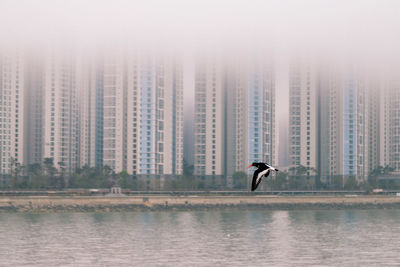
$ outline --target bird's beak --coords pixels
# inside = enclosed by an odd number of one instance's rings
[[[251,164],[247,167],[249,168],[253,166],[253,164]]]

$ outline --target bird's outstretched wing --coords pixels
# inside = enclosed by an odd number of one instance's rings
[[[252,186],[252,191],[256,190],[261,181],[263,176],[267,177],[269,175],[270,171],[269,169],[264,170],[260,171],[258,168],[254,173],[253,175]]]
[[[257,181],[258,174],[261,172],[257,169],[258,170],[254,171],[253,175],[252,184],[251,191],[254,191],[257,187],[258,186]]]

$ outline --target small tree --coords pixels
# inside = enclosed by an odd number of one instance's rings
[[[44,158],[44,171],[46,176],[47,176],[49,183],[48,185],[55,187],[57,183],[56,180],[57,169],[54,166],[54,159],[52,158]]]
[[[183,174],[186,176],[192,176],[193,174],[194,169],[194,165],[191,165],[187,163],[185,159],[183,161]]]
[[[57,187],[61,188],[62,190],[65,187],[66,183],[66,178],[67,180],[66,173],[66,167],[64,162],[58,162],[58,163],[60,170],[60,171],[57,183]]]
[[[116,182],[115,180],[116,176],[114,171],[110,166],[106,165],[102,167],[102,174],[104,178],[104,185],[105,187],[109,187],[114,186]]]
[[[122,171],[116,175],[116,179],[115,183],[123,188],[127,188],[128,186],[128,181],[130,176],[126,170],[124,170]]]
[[[247,189],[248,180],[248,176],[245,172],[241,171],[237,171],[239,172],[235,172],[232,177],[233,179],[233,188],[236,189]]]
[[[388,185],[382,185],[378,183],[378,178],[383,175],[386,175],[395,170],[394,169],[388,165],[384,166],[386,167],[380,166],[378,166],[369,173],[368,179],[368,183],[369,183],[371,187],[386,186]]]
[[[332,189],[340,190],[344,188],[344,184],[343,179],[344,179],[342,175],[335,175],[331,177],[331,183],[330,185]]]
[[[311,175],[308,174],[312,173],[312,177],[316,177],[314,176],[317,175],[317,171],[315,168],[311,167],[307,167],[302,165],[297,165],[299,166],[292,167],[289,169],[289,173],[290,171],[292,177],[288,180],[293,180],[293,176],[298,181],[290,181],[290,185],[295,187],[297,189],[313,189],[315,185],[315,180],[311,180]]]
[[[275,179],[270,180],[269,185],[272,190],[282,190],[287,189],[288,177],[288,173],[286,172],[280,171],[276,173],[275,178]]]
[[[307,167],[306,167],[302,165],[297,165],[299,166],[291,167],[289,170],[293,175],[298,176],[305,176],[305,175],[307,172]]]
[[[29,164],[27,167],[27,174],[29,178],[29,183],[31,187],[35,189],[44,188],[48,185],[48,181],[46,176],[43,175],[42,166],[38,163],[32,163],[34,164]]]
[[[351,176],[347,178],[344,185],[344,189],[347,190],[355,190],[359,188],[359,186],[357,182],[355,177],[353,176]]]
[[[13,157],[11,157],[10,160],[10,187],[14,189],[16,187],[17,181],[16,170],[18,162],[18,160]]]

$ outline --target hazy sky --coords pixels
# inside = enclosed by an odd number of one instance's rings
[[[240,51],[253,50],[260,47],[272,51],[278,60],[283,62],[294,55],[305,54],[318,54],[324,56],[350,58],[368,58],[376,64],[381,61],[398,59],[400,55],[400,1],[338,0],[278,0],[274,1],[262,0],[147,0],[140,1],[120,0],[0,0],[0,43],[17,41],[21,43],[72,45],[76,44],[84,46],[113,45],[120,43],[159,47],[172,47],[189,54],[196,49],[200,48]]]
[[[257,42],[273,45],[277,50],[286,52],[295,47],[299,47],[324,50],[342,48],[353,48],[378,52],[377,48],[384,49],[399,47],[400,11],[400,1],[336,0],[279,0],[275,1],[259,0],[145,0],[141,1],[121,0],[12,0],[0,0],[0,21],[1,39],[20,38],[33,41],[54,40],[71,41],[78,37],[80,42],[88,42],[124,40],[162,42],[177,46],[191,47],[197,44],[215,46],[222,44],[248,45]]]
[[[287,67],[289,59],[299,56],[320,56],[343,60],[359,60],[374,66],[393,64],[398,65],[400,56],[400,1],[368,0],[280,0],[273,1],[263,0],[147,0],[141,1],[123,0],[0,0],[0,44],[58,45],[62,46],[75,45],[89,47],[124,44],[160,48],[167,47],[182,51],[190,58],[198,48],[238,52],[262,49],[270,51],[275,55],[277,66],[277,95],[278,119],[283,121],[287,116]],[[193,81],[193,70],[190,66],[190,60],[186,59],[185,96],[192,97]]]

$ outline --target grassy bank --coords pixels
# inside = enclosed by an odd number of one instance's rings
[[[122,211],[165,210],[176,210],[221,209],[231,208],[250,209],[257,208],[275,210],[302,209],[378,209],[387,208],[400,209],[400,197],[392,196],[358,196],[354,195],[342,196],[230,196],[174,196],[145,195],[141,196],[131,196],[73,197],[52,197],[40,196],[36,197],[32,196],[28,197],[0,197],[0,212],[99,212]]]

